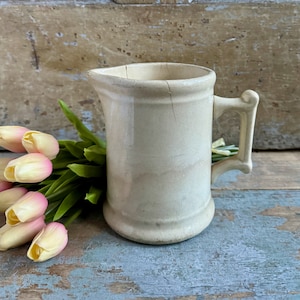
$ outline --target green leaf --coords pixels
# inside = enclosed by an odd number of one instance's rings
[[[69,140],[70,141],[65,141],[65,148],[68,150],[71,155],[79,159],[84,157],[83,148],[79,147],[77,143],[77,142]]]
[[[94,145],[84,149],[84,156],[86,157],[88,161],[96,163],[100,165],[104,165],[106,161],[106,150],[101,147],[98,146],[98,145]]]
[[[48,178],[40,182],[40,185],[43,186],[50,186],[55,180],[52,175],[53,173],[48,177]]]
[[[68,119],[74,126],[78,132],[80,138],[81,138],[86,141],[91,141],[96,144],[104,148],[106,147],[106,143],[101,139],[95,136],[80,120],[71,110],[64,101],[60,100],[59,99],[59,104],[63,112]]]
[[[61,201],[57,201],[55,202],[49,203],[45,214],[45,221],[48,222],[53,221],[53,218],[55,214],[55,209],[60,205]]]
[[[46,185],[38,190],[39,192],[45,195],[45,194],[47,191],[51,186],[51,184],[47,184],[49,185]]]
[[[79,141],[75,143],[77,144],[76,145],[82,149],[82,151],[86,148],[90,147],[90,146],[94,145],[94,143],[90,141]]]
[[[88,178],[99,177],[103,177],[105,174],[105,168],[104,170],[103,166],[87,165],[83,164],[79,164],[73,163],[75,164],[70,164],[69,163],[68,168],[77,175],[81,177]]]
[[[79,208],[75,208],[77,209],[74,209],[70,216],[64,221],[64,225],[67,226],[79,217],[80,214],[82,213],[83,209]]]
[[[50,195],[47,195],[48,202],[50,203],[58,201],[61,202],[64,197],[69,194],[69,193],[75,189],[77,189],[81,188],[81,185],[75,182],[75,183],[70,184],[62,187],[58,189],[54,192],[50,193]]]
[[[93,204],[97,204],[103,192],[104,191],[100,188],[93,185],[91,185],[88,193],[86,193],[85,200],[87,200],[91,203]]]
[[[64,198],[57,210],[53,218],[53,221],[56,221],[60,219],[83,197],[83,194],[81,193],[76,189],[75,189]]]
[[[56,180],[55,181],[47,191],[45,194],[46,197],[50,195],[50,194],[67,185],[78,178],[78,176],[68,169],[66,170],[65,171],[63,175],[62,175]]]
[[[63,149],[60,148],[59,152],[55,159],[52,160],[53,169],[56,169],[65,168],[68,163],[75,162],[73,161],[77,159],[65,148]]]

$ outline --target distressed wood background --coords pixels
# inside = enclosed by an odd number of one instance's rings
[[[74,138],[75,134],[58,107],[57,99],[64,99],[83,120],[87,126],[99,134],[105,130],[101,106],[93,89],[87,82],[85,73],[88,69],[137,62],[166,61],[190,63],[201,65],[214,69],[217,74],[215,93],[221,96],[232,97],[238,96],[246,89],[254,89],[260,94],[261,100],[258,111],[254,143],[254,149],[283,149],[300,148],[300,90],[299,86],[300,44],[300,26],[299,1],[278,1],[274,2],[256,1],[200,1],[196,2],[182,1],[147,1],[134,1],[135,5],[125,4],[131,0],[100,1],[0,1],[0,125],[18,124],[48,132],[59,138]],[[237,115],[228,113],[215,122],[214,133],[215,139],[223,135],[227,143],[238,143],[239,121]]]

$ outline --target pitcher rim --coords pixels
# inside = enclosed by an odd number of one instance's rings
[[[207,80],[211,77],[215,78],[216,76],[215,71],[209,68],[202,66],[194,64],[183,63],[169,62],[144,62],[142,63],[133,63],[107,67],[94,68],[87,71],[89,77],[93,78],[93,74],[100,76],[106,77],[113,78],[130,82],[138,82],[143,84],[153,82],[153,83],[164,82],[168,81],[169,82],[178,82],[176,83],[183,82],[192,81]],[[206,74],[184,78],[172,79],[136,79],[119,75],[109,74],[109,70],[110,71],[127,67],[150,66],[150,65],[155,66],[162,66],[166,65],[173,66],[182,66],[202,70],[207,72]]]

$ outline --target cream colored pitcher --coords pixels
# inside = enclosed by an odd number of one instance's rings
[[[105,219],[112,229],[122,236],[137,242],[149,244],[167,244],[179,242],[195,236],[205,229],[210,223],[214,215],[214,202],[211,195],[211,183],[221,174],[232,169],[238,169],[246,173],[250,172],[252,167],[251,154],[256,111],[259,100],[258,94],[250,90],[245,91],[240,98],[225,98],[214,96],[215,71],[194,64],[160,63],[140,63],[108,68],[93,69],[88,72],[89,80],[99,95],[103,108],[106,127],[107,149],[107,199],[104,204],[103,211]],[[241,118],[239,151],[237,155],[211,166],[212,123],[214,118],[218,118],[226,110],[238,111]]]

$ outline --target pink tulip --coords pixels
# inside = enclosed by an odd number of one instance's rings
[[[27,193],[27,190],[25,188],[21,187],[14,187],[0,192],[0,211],[1,213],[4,212],[10,207],[14,204],[23,196]]]
[[[7,181],[5,176],[4,175],[5,168],[6,168],[8,164],[13,158],[7,157],[1,157],[0,160],[0,180],[3,181]]]
[[[11,188],[13,185],[14,184],[5,180],[0,180],[0,192],[4,191]],[[3,172],[1,172],[4,173],[4,171],[3,169]],[[4,176],[4,174],[3,174],[3,178]]]
[[[30,129],[20,126],[0,126],[0,146],[10,151],[15,152],[25,152],[25,149],[22,144],[22,138],[25,132],[26,132]]]
[[[43,216],[48,206],[48,202],[46,198],[42,193],[30,191],[20,198],[16,203],[11,206],[5,211],[6,219],[6,223],[12,226],[16,226],[20,223],[33,221],[33,220]]]
[[[17,158],[21,156],[21,154],[18,154],[9,152],[5,152],[5,154],[0,156],[0,182],[4,181],[8,182],[7,181],[4,175],[4,171],[10,161]]]
[[[31,222],[21,223],[16,226],[11,226],[8,224],[6,224],[0,228],[0,251],[4,251],[24,244],[32,240],[37,233],[40,232],[45,225],[44,216],[41,217]]]
[[[45,133],[37,131],[28,131],[23,135],[22,142],[24,148],[25,148],[28,153],[41,153],[48,157],[51,160],[55,158],[59,151],[59,146],[58,142],[52,135]]]
[[[40,262],[45,261],[59,254],[66,247],[68,240],[68,236],[67,231],[64,225],[56,222],[50,223],[37,234],[33,240],[28,250],[27,254],[28,258],[29,258],[36,262]]]
[[[49,176],[52,172],[52,163],[47,157],[42,154],[38,153],[30,153],[9,161],[4,171],[4,175],[7,181],[13,182],[28,183],[34,183],[39,182],[43,180]]]

